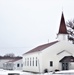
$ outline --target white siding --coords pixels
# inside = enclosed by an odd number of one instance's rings
[[[73,69],[74,71],[74,62],[72,62],[69,64],[69,68],[72,70]]]
[[[57,69],[61,70],[61,66],[60,68],[61,64],[58,62],[65,56],[70,56],[72,55],[66,52],[60,53],[62,54],[57,55],[57,53],[63,50],[66,50],[70,52],[74,55],[74,46],[68,42],[64,41],[60,42],[59,42],[50,47],[46,48],[48,49],[43,50],[42,54],[43,53],[42,55],[43,59],[42,63],[43,61],[42,65],[43,63],[42,67],[44,67],[42,69],[44,70],[46,68],[50,70],[48,71],[55,71],[53,70]],[[50,61],[53,61],[53,67],[50,67],[49,64]]]
[[[22,70],[23,66],[23,64],[22,59],[15,61],[14,64],[14,70]],[[18,65],[19,63],[19,67]]]
[[[58,40],[61,41],[68,41],[68,34],[58,34]]]
[[[0,67],[1,69],[5,69],[6,68],[2,65],[4,64],[10,60],[11,59],[1,59],[0,62]]]
[[[36,52],[36,53],[25,54],[25,55],[23,55],[23,65],[25,63],[25,58],[33,58],[33,57],[36,58],[37,57],[39,61],[39,63],[38,66],[26,66],[24,65],[23,70],[25,70],[25,71],[33,71],[33,72],[39,72],[40,71],[40,72],[44,72],[45,69],[48,69],[49,71],[54,71],[55,69],[58,69],[61,70],[61,63],[59,62],[64,56],[70,56],[73,55],[74,56],[74,45],[66,41],[61,41],[61,42],[59,42],[43,50],[43,51],[40,52]],[[50,67],[50,61],[53,61],[53,66],[52,67]],[[59,54],[58,53],[62,51],[63,51],[62,53]],[[63,51],[63,50],[66,50],[66,51]],[[65,52],[68,51],[68,52]],[[71,52],[69,53],[69,52]],[[57,54],[58,54],[58,55]]]
[[[23,62],[24,66],[23,64],[23,70],[26,71],[39,72],[41,67],[41,56],[40,52],[36,52],[36,53],[27,54],[24,56],[23,57]],[[25,66],[25,59],[28,59],[29,57],[29,65],[26,64]],[[33,57],[34,59],[34,67],[33,64]],[[31,66],[30,63],[30,57],[31,59]],[[37,67],[36,64],[36,60],[37,60]],[[26,63],[27,63],[27,62],[26,61]],[[37,59],[36,59],[36,58],[37,58]]]

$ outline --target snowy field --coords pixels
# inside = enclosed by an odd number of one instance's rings
[[[56,72],[53,74],[52,72],[41,74],[37,74],[26,72],[18,71],[14,71],[4,70],[0,70],[0,75],[74,75],[74,70],[61,71]]]
[[[4,70],[0,69],[0,75],[53,75],[50,73],[40,74],[36,74],[27,72],[17,71],[16,70],[12,71],[8,70]]]
[[[63,70],[65,71],[61,71],[55,72],[56,73],[52,75],[74,75],[74,70]]]

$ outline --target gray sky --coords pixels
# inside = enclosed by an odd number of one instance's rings
[[[60,21],[62,10],[64,14],[64,16],[66,21],[74,19],[74,0],[0,0],[0,55],[3,55],[9,53],[14,53],[16,55],[21,55],[27,51],[41,44],[48,43],[48,39],[49,39],[49,43],[50,42],[55,40],[57,36],[56,35],[58,32]]]

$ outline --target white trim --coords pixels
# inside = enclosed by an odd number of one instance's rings
[[[57,55],[62,54],[60,53],[66,52],[72,55],[74,55],[72,53],[66,50],[63,50],[59,52],[58,51]]]

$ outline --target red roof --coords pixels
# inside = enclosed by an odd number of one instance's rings
[[[68,34],[67,31],[65,21],[63,13],[62,13],[60,25],[58,34]]]
[[[53,42],[41,45],[23,54],[33,53],[34,52],[41,51],[49,47],[58,42],[59,41],[55,41]]]

